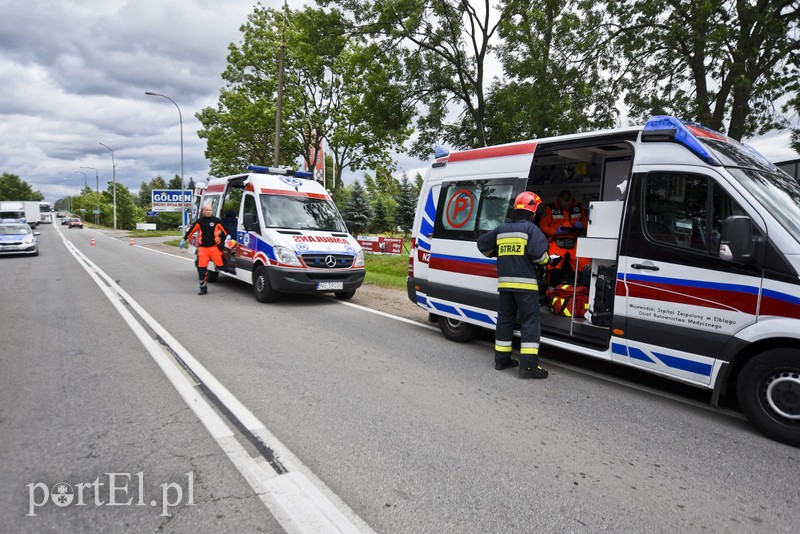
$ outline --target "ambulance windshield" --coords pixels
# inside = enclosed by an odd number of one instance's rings
[[[765,210],[775,217],[779,222],[793,237],[800,244],[800,183],[783,171],[777,170],[768,172],[752,169],[728,168],[732,175],[761,203]]]
[[[348,232],[334,204],[328,199],[313,198],[309,197],[274,194],[261,194],[260,198],[262,210],[264,215],[266,227],[271,228],[283,228],[305,230],[314,230],[336,232]]]

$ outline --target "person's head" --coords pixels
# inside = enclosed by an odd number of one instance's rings
[[[209,217],[212,216],[213,210],[211,203],[206,203],[203,205],[202,212],[203,216]]]
[[[529,218],[533,218],[535,215],[537,210],[541,204],[541,199],[537,194],[530,191],[524,191],[516,197],[514,204],[514,214],[517,218],[524,215]]]
[[[559,194],[556,200],[556,204],[563,209],[566,209],[572,207],[573,201],[573,197],[572,192],[568,189],[563,189]]]

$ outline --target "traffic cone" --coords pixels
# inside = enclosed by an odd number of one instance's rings
[[[92,237],[91,240],[90,246],[96,246],[95,239],[96,238]]]
[[[130,244],[132,246],[134,246],[135,242],[134,244],[134,239],[132,238],[131,237],[129,245]]]

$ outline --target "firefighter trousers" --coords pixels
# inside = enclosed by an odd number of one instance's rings
[[[540,335],[539,312],[539,295],[537,291],[499,291],[499,300],[498,317],[495,338],[495,363],[500,364],[508,362],[512,355],[512,345],[514,328],[518,313],[520,317],[521,348],[520,353],[520,370],[528,370],[536,368],[538,364],[538,354]]]

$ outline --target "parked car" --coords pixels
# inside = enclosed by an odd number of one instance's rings
[[[0,223],[0,255],[24,254],[38,256],[38,237],[41,232],[35,231],[27,224],[23,223]]]
[[[83,228],[83,223],[81,219],[79,218],[71,218],[68,224],[68,228]]]

